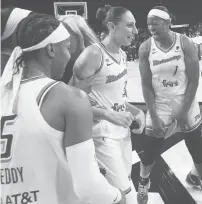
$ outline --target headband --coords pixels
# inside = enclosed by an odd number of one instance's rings
[[[16,97],[19,89],[22,76],[23,72],[23,67],[19,66],[19,72],[16,73],[16,60],[21,56],[23,52],[28,52],[39,49],[44,48],[49,44],[51,43],[53,44],[64,41],[70,37],[69,33],[64,26],[63,26],[61,22],[60,25],[46,38],[41,42],[34,46],[27,48],[23,49],[19,47],[15,47],[6,65],[1,78],[0,81],[1,96],[2,108],[1,115],[5,115],[12,114],[13,112],[13,108],[15,100]]]
[[[167,12],[157,9],[153,9],[148,13],[148,17],[152,16],[156,16],[161,18],[165,20],[170,20],[171,19],[169,14]]]

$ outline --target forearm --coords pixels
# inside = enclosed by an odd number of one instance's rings
[[[181,109],[183,112],[184,113],[188,113],[188,112],[193,101],[196,95],[197,90],[198,86],[198,83],[190,83],[192,84],[188,84],[188,85],[184,98],[181,108]]]
[[[134,116],[140,113],[141,110],[133,105],[127,102],[126,103],[126,110],[132,113]]]
[[[108,120],[107,114],[108,115],[109,114],[109,110],[104,109],[95,107],[92,107],[93,111],[93,119],[96,120]]]
[[[109,184],[105,178],[100,172],[95,157],[95,150],[93,141],[91,140],[86,141],[67,148],[66,149],[66,153],[68,162],[70,167],[70,171],[72,176],[74,188],[75,192],[82,202],[89,203],[94,203],[99,204],[103,203],[110,204],[119,202],[121,198],[120,195],[120,191],[116,188]]]
[[[155,96],[154,92],[152,88],[147,88],[149,87],[142,86],[143,94],[147,108],[149,112],[151,117],[154,118],[152,117],[157,117],[155,102]]]

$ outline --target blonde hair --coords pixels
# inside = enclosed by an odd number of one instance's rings
[[[84,43],[85,48],[86,47],[95,43],[99,41],[96,35],[92,29],[90,27],[82,16],[78,15],[68,15],[64,16],[60,16],[58,20],[63,23],[66,28],[68,29],[68,25],[72,31],[80,36]]]

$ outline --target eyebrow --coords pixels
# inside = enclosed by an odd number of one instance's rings
[[[132,21],[128,22],[126,21],[127,24],[136,24],[136,21]]]

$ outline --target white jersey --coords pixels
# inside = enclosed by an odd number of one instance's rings
[[[40,101],[40,94],[42,96],[53,86],[58,83],[48,78],[42,78],[29,81],[31,80],[23,81],[20,87],[17,108],[17,115],[6,116],[2,118],[2,123],[1,152],[1,204],[11,203],[20,204],[24,203],[45,204],[78,204],[79,202],[73,190],[73,184],[68,165],[62,146],[62,142],[64,133],[54,129],[47,124],[40,112],[40,104],[38,105],[37,101]]]
[[[152,82],[153,88],[155,92],[155,95],[165,97],[173,97],[185,94],[185,93],[187,86],[188,81],[185,70],[186,71],[184,59],[183,47],[182,42],[182,38],[181,34],[177,33],[173,33],[175,34],[175,38],[173,43],[171,47],[167,50],[162,50],[158,45],[152,37],[151,40],[151,47],[149,57],[150,67],[152,74]]]
[[[97,72],[93,77],[92,90],[90,94],[89,94],[92,105],[93,106],[104,109],[115,111],[125,111],[126,109],[125,101],[126,89],[126,82],[127,84],[126,77],[127,72],[126,61],[126,55],[120,48],[119,52],[121,57],[120,63],[115,60],[105,48],[102,44],[94,44],[102,51],[102,63],[99,70]],[[129,129],[118,126],[111,123],[105,120],[102,120],[95,124],[93,128],[93,137],[108,137],[116,139],[124,138],[128,135]]]

